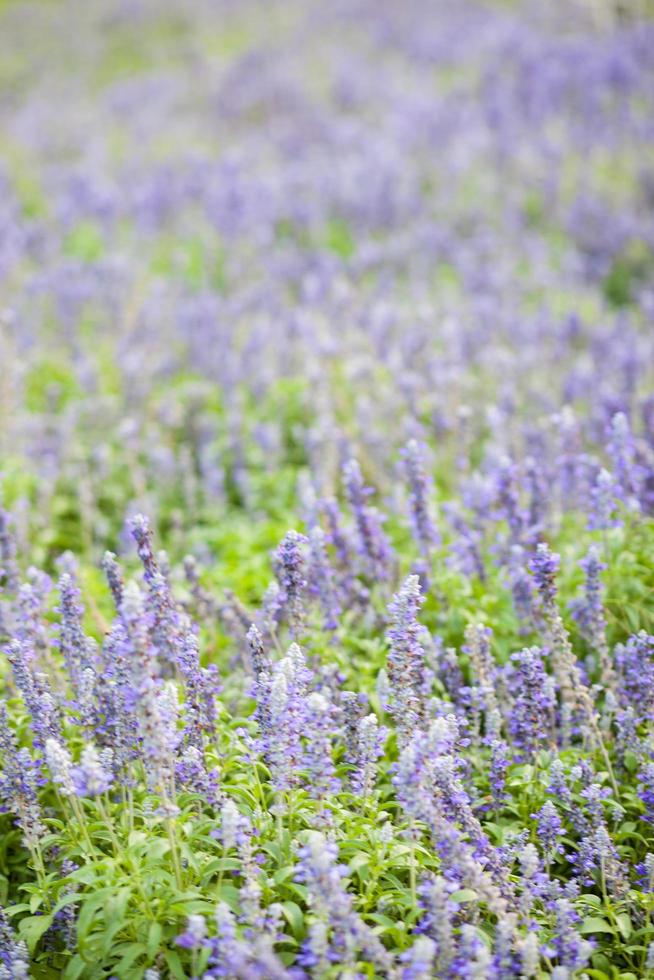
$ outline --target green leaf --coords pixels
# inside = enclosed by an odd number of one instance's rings
[[[82,957],[78,954],[75,954],[66,967],[63,974],[63,980],[77,980],[83,973],[86,968],[86,964]]]
[[[282,905],[283,914],[290,927],[293,934],[296,938],[300,938],[304,936],[305,932],[304,921],[304,915],[299,905],[292,901],[284,901]]]
[[[30,916],[21,920],[18,926],[19,935],[26,943],[31,954],[33,954],[40,939],[51,925],[54,917],[52,913],[47,915],[37,916]]]
[[[625,941],[628,940],[632,932],[632,925],[629,913],[623,912],[616,915],[616,922],[621,935]]]
[[[147,951],[149,957],[153,959],[160,948],[163,931],[161,923],[155,921],[151,922],[148,930]]]
[[[451,901],[462,903],[475,901],[479,898],[477,892],[468,888],[464,888],[452,893],[449,897]]]
[[[614,934],[615,932],[614,927],[604,919],[596,916],[585,917],[582,923],[579,932],[583,935],[594,933],[605,933]]]
[[[187,974],[182,966],[179,954],[173,950],[169,950],[164,953],[165,961],[172,977],[176,980],[186,980]]]

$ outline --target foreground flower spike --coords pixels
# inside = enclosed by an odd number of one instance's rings
[[[57,786],[63,796],[70,797],[76,792],[72,774],[72,759],[68,750],[55,739],[48,739],[45,748],[45,755],[53,783]]]
[[[39,768],[26,748],[18,748],[15,736],[9,725],[5,703],[0,703],[0,752],[2,756],[3,770],[0,774],[0,804],[3,811],[12,813],[22,833],[24,843],[34,858],[39,852],[40,840],[45,831],[42,819],[42,813],[38,798]]]
[[[84,632],[82,624],[82,619],[84,611],[79,599],[80,593],[79,587],[71,574],[64,572],[59,581],[60,604],[59,609],[61,620],[59,632],[59,646],[69,673],[74,690],[78,689],[82,681],[84,671],[93,667],[89,654],[92,649]]]
[[[13,640],[5,652],[11,666],[15,683],[30,714],[34,740],[34,747],[42,751],[48,738],[61,739],[61,714],[45,674],[32,670],[31,665],[34,660],[34,649],[30,642]]]
[[[524,650],[511,656],[511,669],[508,681],[508,685],[512,693],[512,701],[508,724],[513,743],[527,759],[531,759],[538,749],[552,743],[554,739],[555,711],[556,699],[554,681],[545,671],[542,652],[538,646]]]
[[[387,664],[387,669],[390,689],[390,709],[401,737],[405,741],[411,737],[415,730],[423,725],[426,714],[427,680],[423,642],[426,631],[417,618],[420,607],[424,601],[417,576],[409,576],[400,591],[394,597],[389,607],[389,613],[391,624],[387,632],[387,638],[390,648]]]
[[[437,948],[435,942],[427,936],[418,936],[411,948],[401,955],[402,966],[400,974],[401,980],[430,980],[433,976],[433,965]]]
[[[619,676],[618,681],[618,692],[621,706],[625,709],[633,711],[638,723],[654,720],[654,637],[641,630],[638,634],[631,636],[625,644],[618,644],[615,650],[615,658]]]
[[[318,832],[311,832],[307,841],[298,851],[299,862],[297,880],[307,887],[309,905],[322,923],[328,937],[325,959],[340,964],[341,968],[352,969],[359,953],[363,959],[371,963],[384,973],[391,968],[391,958],[373,932],[355,912],[351,897],[343,887],[342,880],[344,869],[338,863],[338,848]],[[306,951],[310,959],[316,958],[316,950],[308,947]],[[325,932],[320,939],[324,943]],[[318,938],[314,931],[312,939]]]
[[[492,735],[492,716],[498,712],[498,704],[495,692],[495,677],[496,673],[490,643],[493,632],[481,624],[469,624],[465,631],[465,645],[462,650],[469,656],[471,671],[471,685],[477,705],[483,708],[486,716],[486,735]]]
[[[266,977],[272,980],[292,980],[292,975],[282,965],[273,952],[269,939],[259,936],[253,943],[239,938],[234,914],[224,902],[220,902],[215,912],[216,936],[205,943],[209,949],[207,978],[226,977]]]
[[[545,543],[540,543],[532,560],[531,568],[541,599],[548,632],[548,643],[551,653],[553,670],[557,681],[565,715],[563,737],[567,742],[573,712],[577,710],[583,719],[583,724],[596,746],[603,749],[610,771],[610,765],[599,728],[596,709],[589,690],[583,679],[566,630],[556,604],[557,589],[556,578],[560,562],[559,556],[551,552]]]
[[[154,649],[150,641],[143,596],[135,583],[129,583],[125,589],[121,611],[121,618],[125,628],[130,649],[132,677],[131,682],[132,701],[136,716],[141,752],[145,767],[148,785],[160,795],[162,811],[173,814],[177,811],[171,797],[174,780],[175,754],[179,739],[177,728],[178,705],[176,688],[172,685],[165,685],[160,678]]]
[[[304,752],[301,735],[307,731],[308,717],[307,694],[310,677],[302,651],[297,644],[292,644],[287,655],[275,665],[270,684],[266,711],[261,717],[265,718],[261,742],[264,757],[271,770],[272,780],[277,794],[282,794],[300,783]],[[264,729],[269,720],[270,730]]]
[[[5,910],[0,906],[0,980],[27,980],[30,976],[28,948],[25,942],[18,939],[8,920]]]

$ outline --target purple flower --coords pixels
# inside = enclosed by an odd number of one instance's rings
[[[421,556],[428,562],[434,547],[438,542],[438,535],[432,514],[430,502],[431,482],[427,477],[424,464],[424,451],[422,446],[413,438],[407,444],[402,452],[405,476],[410,491],[409,498],[409,513],[411,526],[415,540],[418,545]]]
[[[0,588],[3,593],[12,594],[17,592],[20,582],[18,566],[16,560],[16,545],[14,535],[12,531],[12,516],[5,510],[0,507]]]
[[[426,710],[425,704],[426,686],[425,657],[423,644],[426,631],[417,618],[419,608],[424,601],[417,576],[409,576],[399,592],[394,596],[389,608],[390,625],[386,635],[390,648],[387,665],[390,693],[390,711],[394,718],[400,736],[405,742],[424,721]]]
[[[307,718],[306,694],[310,674],[306,667],[304,656],[297,644],[291,644],[287,656],[276,664],[271,680],[268,701],[268,716],[271,729],[262,732],[262,749],[271,773],[273,784],[278,794],[298,785],[303,757],[302,736],[306,730]]]
[[[334,726],[334,707],[321,693],[313,692],[306,697],[306,725],[305,729],[306,741],[303,762],[307,775],[307,789],[311,797],[321,802],[321,809],[331,794],[340,791],[340,780],[336,778],[332,752],[332,741]]]
[[[324,619],[324,629],[329,630],[334,630],[338,628],[339,618],[341,612],[334,572],[330,564],[326,548],[326,536],[321,527],[316,526],[311,529],[309,536],[309,562],[307,575],[309,594],[320,603]]]
[[[195,914],[188,917],[186,927],[183,933],[176,937],[175,941],[176,945],[186,949],[196,949],[202,946],[206,937],[206,923],[204,916]]]
[[[554,932],[551,943],[552,949],[550,958],[556,957],[559,966],[565,967],[572,971],[581,969],[586,965],[593,947],[590,942],[582,938],[576,928],[579,917],[568,900],[563,897],[555,901],[555,921]]]
[[[638,495],[638,472],[635,460],[635,447],[628,420],[624,413],[618,412],[613,417],[610,425],[607,452],[611,460],[614,476],[616,493],[629,509],[634,510],[639,508]]]
[[[563,826],[557,811],[552,802],[548,800],[537,813],[531,815],[537,822],[537,834],[548,864],[555,854],[563,854],[563,849],[558,839],[563,833]]]
[[[305,558],[303,552],[303,546],[308,542],[304,536],[291,529],[285,536],[275,553],[275,569],[280,589],[280,598],[284,612],[288,622],[291,635],[296,638],[302,633],[305,617],[305,596],[307,589],[307,582],[305,578]]]
[[[4,909],[0,906],[0,976],[8,980],[27,980],[30,976],[30,960],[27,946],[25,942],[17,938],[10,924]]]
[[[588,524],[588,530],[605,530],[621,526],[622,522],[615,516],[617,500],[616,493],[616,486],[613,478],[607,470],[600,469],[590,493]]]
[[[638,787],[638,796],[643,803],[645,808],[645,812],[643,819],[650,824],[654,824],[654,763],[648,762],[640,769],[638,776],[639,780]]]
[[[352,790],[365,799],[371,795],[374,789],[376,773],[376,762],[383,754],[387,730],[379,727],[377,717],[372,713],[365,716],[358,721],[356,728],[355,752],[351,760],[354,768],[351,778]]]
[[[506,792],[506,780],[511,758],[509,745],[502,739],[492,739],[490,744],[491,754],[491,759],[489,773],[489,782],[494,810],[501,809],[503,805],[509,798]]]
[[[410,949],[401,954],[400,959],[402,965],[400,974],[401,980],[429,980],[434,976],[433,967],[436,951],[436,944],[427,936],[422,935],[417,937]]]
[[[550,613],[554,609],[557,595],[556,578],[559,569],[560,559],[558,555],[551,552],[547,544],[542,542],[538,544],[536,551],[529,564],[535,583],[546,613]]]
[[[511,669],[508,675],[508,687],[513,694],[508,723],[508,727],[515,745],[525,757],[531,758],[537,750],[552,741],[553,735],[552,729],[553,715],[556,702],[553,679],[545,672],[541,649],[533,646],[511,656]]]
[[[592,544],[585,558],[579,563],[585,574],[585,592],[583,597],[570,603],[572,615],[579,625],[582,633],[591,645],[596,649],[606,644],[604,633],[606,622],[603,605],[603,589],[600,576],[602,571],[606,570],[606,565],[599,559],[599,548]]]
[[[116,610],[119,610],[122,603],[124,584],[122,573],[115,554],[109,551],[105,551],[102,561],[102,565],[112,596]]]
[[[13,813],[27,847],[33,850],[45,830],[42,821],[41,809],[38,801],[39,767],[34,761],[26,748],[19,748],[14,734],[9,726],[5,704],[0,701],[0,752],[3,758],[3,770],[0,774],[0,811]]]
[[[112,754],[110,749],[106,749],[100,754],[93,745],[86,745],[82,752],[80,764],[72,768],[71,773],[76,795],[83,797],[91,797],[105,794],[111,787],[113,779],[111,770]]]
[[[325,960],[338,964],[341,969],[354,967],[359,952],[363,958],[375,965],[383,975],[390,970],[392,959],[374,933],[355,912],[351,895],[344,888],[341,882],[346,870],[337,863],[338,851],[336,845],[317,832],[312,832],[307,841],[298,851],[299,862],[296,879],[307,887],[307,900],[311,909],[328,930],[327,950],[320,950]],[[316,947],[305,949],[312,959],[316,956]]]
[[[365,485],[358,462],[353,459],[347,462],[343,469],[343,477],[346,495],[354,517],[357,534],[359,554],[363,561],[365,574],[374,582],[386,580],[390,575],[393,562],[393,552],[389,541],[382,529],[383,518],[375,508],[369,506],[366,501],[372,490]]]
[[[619,644],[615,650],[615,660],[618,672],[618,693],[620,704],[626,709],[632,709],[638,723],[654,720],[654,637],[643,631],[631,636],[625,644]]]

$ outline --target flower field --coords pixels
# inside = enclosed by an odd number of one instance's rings
[[[211,980],[654,979],[654,19],[644,3],[439,0],[0,0],[0,980]]]

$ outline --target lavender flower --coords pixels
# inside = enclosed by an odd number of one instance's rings
[[[40,837],[45,833],[40,806],[38,800],[39,770],[27,749],[18,747],[15,737],[8,724],[5,704],[1,703],[0,708],[0,749],[4,762],[4,768],[0,775],[0,810],[13,814],[22,833],[26,846],[33,851],[38,847]]]
[[[600,469],[590,495],[588,523],[588,530],[605,530],[621,526],[621,521],[615,516],[616,508],[616,486],[613,478],[607,470]]]
[[[325,958],[345,969],[354,967],[357,951],[383,973],[391,969],[391,958],[375,934],[354,911],[352,899],[342,885],[344,870],[337,862],[338,854],[337,847],[320,833],[313,832],[298,853],[299,859],[297,879],[307,887],[309,907],[329,929],[328,951]]]
[[[329,561],[326,549],[326,536],[321,527],[316,526],[311,529],[309,536],[309,565],[307,574],[309,594],[318,601],[321,607],[324,619],[324,629],[329,630],[334,630],[338,628],[339,618],[341,612],[334,573]]]
[[[647,822],[654,825],[654,763],[648,762],[640,769],[639,773],[638,796],[643,803],[645,808],[645,813],[643,819]]]
[[[555,928],[552,943],[552,952],[547,954],[558,959],[558,965],[573,971],[584,968],[592,950],[592,946],[588,941],[581,938],[576,928],[579,917],[576,913],[567,899],[562,898],[555,901]]]
[[[379,727],[377,717],[373,714],[369,714],[359,720],[356,727],[356,748],[352,762],[355,767],[351,777],[353,791],[357,793],[364,799],[368,798],[374,790],[376,771],[376,761],[383,753],[383,746],[387,733],[386,729]]]
[[[429,980],[434,976],[433,967],[436,951],[436,944],[427,936],[418,936],[412,946],[400,956],[402,964],[400,975],[401,980]]]
[[[206,922],[203,915],[193,914],[188,917],[186,927],[183,933],[176,937],[175,942],[178,946],[188,949],[196,949],[202,946],[207,935]]]
[[[530,568],[546,614],[550,614],[554,610],[557,592],[556,579],[560,562],[559,556],[551,552],[546,543],[539,543],[530,563]]]
[[[555,704],[555,694],[553,680],[546,674],[540,649],[533,646],[511,656],[511,672],[509,676],[509,686],[513,694],[508,724],[509,731],[516,746],[526,758],[531,758],[537,750],[553,740],[553,715]]]
[[[409,515],[414,538],[419,548],[422,558],[428,562],[430,558],[434,547],[438,542],[438,535],[431,511],[430,500],[431,483],[428,479],[425,471],[422,446],[413,438],[407,444],[402,453],[405,475],[410,490],[409,501]]]
[[[307,774],[309,795],[321,802],[321,811],[330,794],[340,790],[340,782],[335,775],[335,768],[332,756],[332,735],[334,723],[334,709],[328,700],[319,692],[311,692],[306,699],[306,745],[304,753],[304,764]]]
[[[63,796],[70,797],[76,792],[72,774],[72,759],[67,749],[55,739],[49,738],[45,746],[45,755],[52,779],[59,789]]]
[[[92,797],[106,793],[111,787],[113,779],[111,771],[111,749],[104,750],[101,756],[93,745],[87,745],[83,749],[80,764],[73,767],[71,773],[76,795],[83,797]]]
[[[105,551],[102,561],[102,568],[105,573],[116,609],[119,610],[122,603],[124,586],[122,574],[115,554],[109,551]]]
[[[546,801],[540,810],[531,817],[537,821],[537,832],[539,841],[542,846],[547,864],[551,861],[554,855],[564,853],[558,838],[563,834],[563,826],[556,809],[551,801]]]
[[[83,607],[79,601],[80,591],[71,575],[65,572],[59,580],[61,622],[59,634],[59,646],[72,681],[76,684],[80,670],[86,665],[86,638],[82,626]]]
[[[585,592],[583,598],[577,599],[570,603],[571,614],[578,623],[583,636],[597,653],[600,661],[603,682],[607,687],[613,684],[615,674],[610,658],[606,636],[606,619],[603,604],[603,589],[600,576],[606,565],[600,561],[598,548],[593,544],[580,564],[585,574]]]
[[[302,652],[296,644],[292,644],[286,657],[276,664],[271,683],[268,703],[270,730],[263,732],[262,746],[266,761],[271,770],[273,783],[277,792],[282,793],[297,785],[302,764],[303,752],[301,738],[306,726],[307,713],[306,698],[309,675]]]
[[[410,738],[414,730],[423,724],[426,712],[425,699],[425,655],[423,646],[425,629],[418,621],[417,617],[420,606],[424,601],[417,576],[409,576],[400,591],[394,597],[389,607],[391,625],[386,633],[390,648],[387,665],[390,693],[390,710],[395,720],[400,737],[405,741]]]
[[[618,692],[620,703],[625,709],[632,709],[638,722],[654,720],[654,636],[648,635],[644,630],[631,636],[625,644],[619,644],[615,650],[615,659],[618,671]]]
[[[353,459],[346,463],[343,469],[343,477],[346,495],[354,517],[357,533],[359,554],[363,560],[365,573],[373,582],[386,580],[390,575],[393,559],[393,553],[388,539],[382,529],[383,519],[377,509],[367,505],[366,500],[372,491],[365,485],[358,462]]]
[[[31,975],[29,967],[29,956],[27,947],[24,941],[18,940],[10,924],[4,909],[0,906],[0,980],[27,980]]]
[[[638,509],[638,475],[635,460],[635,448],[628,420],[624,413],[620,412],[615,414],[611,422],[607,447],[607,451],[612,464],[617,494],[630,510]]]
[[[500,810],[509,798],[506,792],[506,783],[507,773],[510,766],[510,750],[508,744],[502,739],[493,739],[490,744],[491,754],[491,759],[489,773],[489,781],[494,810]]]
[[[291,635],[296,638],[302,633],[305,617],[305,595],[307,588],[307,583],[305,577],[305,559],[303,553],[303,547],[306,543],[307,539],[291,529],[285,536],[275,554],[275,566],[280,589],[280,597],[288,622]]]
[[[0,586],[3,592],[13,594],[17,592],[20,581],[18,567],[16,560],[16,544],[12,528],[12,516],[5,510],[0,507]]]

